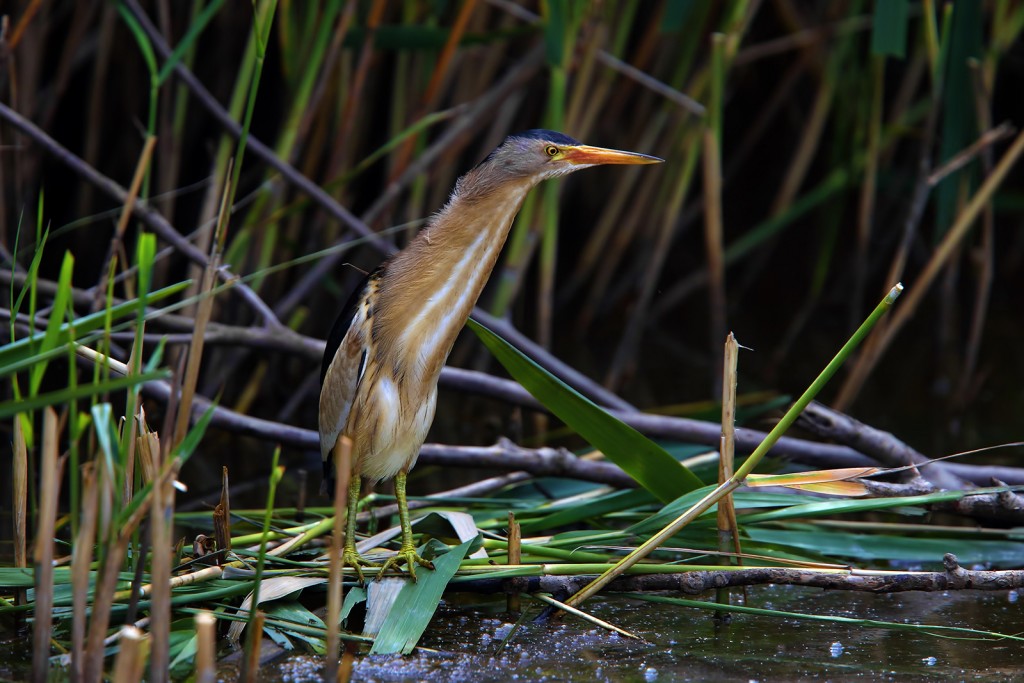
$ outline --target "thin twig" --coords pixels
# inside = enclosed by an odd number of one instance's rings
[[[0,117],[19,130],[76,173],[122,204],[128,200],[127,190],[89,165],[51,137],[47,133],[6,105],[0,102]],[[154,209],[145,202],[139,201],[134,206],[133,215],[153,230],[156,234],[194,262],[205,265],[207,261],[206,255],[185,238]],[[270,307],[247,285],[237,281],[234,288],[270,327],[281,328],[280,324]],[[225,282],[235,282],[237,277],[225,266],[218,269],[218,278]]]

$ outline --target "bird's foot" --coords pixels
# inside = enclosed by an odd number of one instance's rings
[[[416,551],[414,546],[405,546],[403,543],[403,547],[396,554],[385,561],[378,574],[378,579],[383,576],[385,572],[392,568],[398,569],[404,562],[407,566],[410,577],[413,581],[417,580],[415,570],[416,564],[427,568],[433,570],[434,566],[432,562],[421,557]]]
[[[355,571],[359,581],[360,585],[365,585],[365,578],[362,571],[362,567],[378,568],[383,565],[366,559],[358,553],[354,547],[349,548],[345,548],[343,552],[343,562],[345,566],[352,567]]]

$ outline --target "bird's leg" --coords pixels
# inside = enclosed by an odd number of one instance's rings
[[[380,565],[364,558],[358,554],[355,543],[356,535],[356,525],[361,485],[361,475],[357,472],[353,472],[348,487],[347,512],[343,556],[344,565],[353,567],[361,584],[366,583],[361,567],[379,567]]]
[[[423,558],[417,553],[412,534],[406,495],[406,481],[407,473],[403,470],[396,475],[395,482],[395,491],[400,521],[402,542],[401,548],[396,555],[388,559],[384,564],[378,576],[382,576],[392,566],[397,567],[404,561],[407,565],[411,579],[416,580],[415,567],[418,564],[433,570],[433,563]]]

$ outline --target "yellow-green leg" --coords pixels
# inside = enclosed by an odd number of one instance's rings
[[[386,561],[377,577],[381,576],[390,568],[400,566],[403,562],[407,565],[410,576],[414,581],[416,580],[415,567],[418,564],[433,570],[434,564],[418,555],[413,539],[406,495],[406,482],[407,474],[404,470],[395,475],[395,491],[400,521],[402,541],[401,548],[397,554]]]
[[[361,567],[380,567],[381,565],[370,561],[359,555],[355,547],[356,531],[356,525],[361,488],[361,476],[354,471],[348,486],[347,511],[343,557],[344,565],[353,567],[361,584],[366,583]]]

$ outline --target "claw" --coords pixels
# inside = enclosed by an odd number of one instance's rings
[[[359,581],[360,585],[365,585],[366,581],[361,567],[379,568],[383,565],[373,562],[364,558],[356,551],[354,547],[348,548],[348,547],[343,550],[343,560],[344,566],[352,567],[355,571]]]
[[[394,568],[398,570],[401,564],[406,563],[410,577],[414,581],[418,580],[415,573],[415,568],[417,564],[432,570],[435,568],[431,561],[425,559],[419,555],[414,547],[407,548],[403,547],[399,552],[385,561],[378,574],[376,579],[380,579],[389,569]]]

